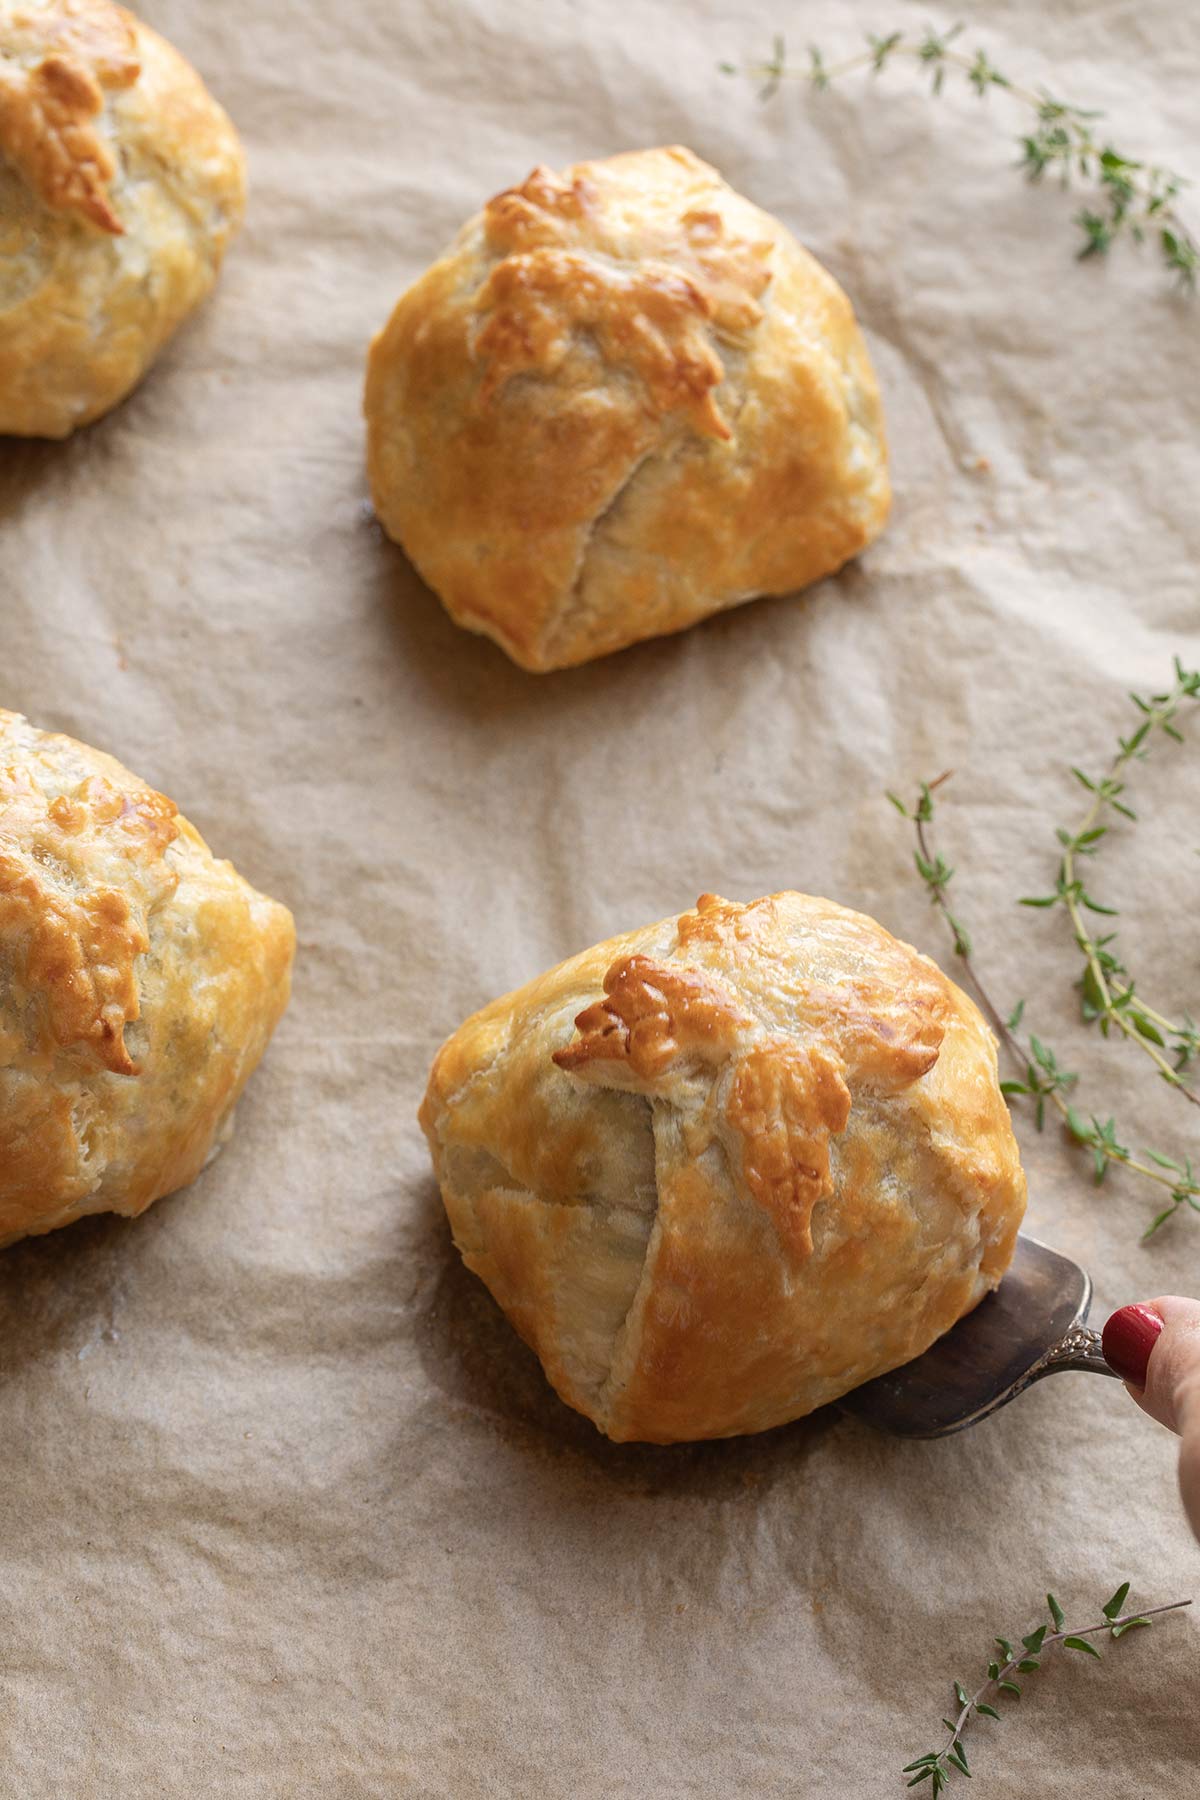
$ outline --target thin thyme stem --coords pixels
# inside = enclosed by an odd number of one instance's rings
[[[1004,1049],[1023,1072],[1023,1079],[1001,1082],[1005,1096],[1026,1095],[1035,1101],[1038,1128],[1043,1124],[1045,1101],[1049,1099],[1075,1141],[1091,1150],[1097,1182],[1116,1164],[1169,1192],[1170,1205],[1156,1216],[1144,1235],[1149,1237],[1184,1204],[1200,1214],[1200,1184],[1190,1159],[1166,1157],[1151,1149],[1138,1156],[1117,1138],[1115,1120],[1081,1116],[1066,1097],[1077,1080],[1035,1036],[1026,1045],[1016,1033],[1024,1002],[1006,1019],[992,998],[974,962],[970,933],[946,900],[946,890],[955,872],[936,850],[929,827],[934,815],[933,793],[950,777],[948,772],[921,786],[916,803],[910,807],[893,794],[888,797],[916,831],[915,864],[931,900],[947,924],[965,974]],[[1156,723],[1177,738],[1171,722],[1175,705],[1185,696],[1200,697],[1200,674],[1190,674],[1177,663],[1177,689],[1150,702],[1137,702],[1146,716],[1130,740],[1123,740],[1117,770],[1099,784],[1074,771],[1099,800],[1134,816],[1118,797],[1124,790],[1118,776],[1126,761],[1145,752],[1142,746]],[[1128,987],[1105,1003],[1094,985],[1090,997],[1085,980],[1085,1017],[1106,1017],[1105,1004],[1116,1014],[1129,1009],[1136,1023],[1150,1014],[1133,1000],[1134,985],[1127,977]],[[1053,906],[1076,894],[1083,904],[1102,910],[1063,864],[1054,894],[1025,902],[1037,906]],[[1107,946],[1111,937],[1094,944],[1079,924],[1075,936],[1081,950],[1092,949],[1103,975],[1121,967]],[[1073,837],[1060,831],[1060,842],[1090,856],[1106,828],[1096,826],[1091,812],[1088,825]],[[1200,1037],[1189,1019],[1185,1028],[1164,1020],[1165,1028],[1176,1036],[1183,1061],[1196,1051]],[[1182,1087],[1175,1069],[1170,1071],[1172,1085]]]
[[[1079,257],[1103,256],[1122,233],[1141,243],[1149,234],[1157,244],[1164,270],[1185,289],[1194,288],[1200,267],[1200,244],[1180,217],[1175,201],[1187,184],[1178,173],[1122,155],[1098,135],[1094,123],[1102,114],[1054,98],[1049,94],[1004,77],[981,48],[971,56],[953,45],[964,29],[961,21],[942,32],[929,28],[916,38],[899,29],[886,34],[867,34],[868,49],[828,63],[817,46],[809,47],[807,65],[789,65],[784,38],[776,35],[772,58],[741,71],[761,80],[761,98],[769,98],[784,80],[800,80],[824,90],[840,79],[865,70],[876,76],[898,58],[917,65],[929,74],[933,95],[941,94],[947,72],[959,72],[982,99],[994,88],[1002,89],[1034,115],[1027,130],[1018,137],[1019,164],[1030,181],[1037,182],[1049,169],[1058,173],[1065,188],[1078,180],[1092,187],[1092,203],[1074,216],[1081,235]],[[725,73],[740,73],[735,64],[722,63]]]
[[[957,1679],[953,1684],[958,1711],[955,1717],[941,1720],[948,1735],[941,1748],[927,1752],[904,1767],[910,1788],[929,1782],[931,1796],[941,1796],[948,1786],[953,1772],[971,1776],[964,1738],[973,1718],[981,1714],[999,1722],[1004,1716],[995,1706],[1005,1694],[1021,1697],[1021,1688],[1015,1677],[1039,1670],[1046,1650],[1061,1645],[1099,1660],[1101,1653],[1088,1640],[1108,1633],[1115,1641],[1135,1627],[1149,1627],[1155,1619],[1193,1604],[1187,1599],[1135,1611],[1124,1611],[1131,1584],[1125,1580],[1104,1605],[1102,1622],[1086,1627],[1068,1628],[1062,1607],[1052,1594],[1045,1595],[1049,1619],[1023,1636],[1019,1650],[1003,1636],[994,1640],[1005,1660],[990,1660],[986,1679],[971,1695]]]
[[[1103,946],[1094,940],[1083,916],[1083,906],[1090,903],[1077,869],[1076,855],[1092,855],[1107,830],[1098,823],[1108,807],[1114,804],[1128,814],[1118,797],[1124,792],[1123,776],[1130,762],[1146,754],[1145,746],[1155,729],[1174,729],[1172,722],[1181,700],[1197,697],[1198,679],[1177,662],[1175,685],[1169,692],[1138,703],[1144,715],[1140,727],[1129,739],[1122,739],[1105,777],[1095,782],[1075,771],[1092,793],[1091,805],[1076,832],[1059,834],[1064,847],[1055,898],[1064,902],[1073,926],[1077,945],[1084,956],[1091,983],[1091,1004],[1102,1024],[1115,1023],[1125,1038],[1139,1047],[1157,1067],[1162,1077],[1191,1103],[1200,1107],[1200,1096],[1190,1088],[1143,1028],[1148,1023],[1160,1038],[1164,1031],[1183,1042],[1189,1033],[1134,995],[1134,984],[1112,955],[1102,956]],[[1129,983],[1122,993],[1114,994],[1109,975],[1123,974]]]
[[[868,50],[848,57],[839,62],[821,65],[821,73],[825,81],[831,82],[845,75],[868,69],[879,69],[876,51]],[[818,79],[811,68],[760,63],[747,66],[746,74],[769,80],[800,80],[812,83]],[[994,85],[1001,85],[1015,98],[1035,108],[1042,107],[1046,95],[1003,78]],[[923,63],[932,60],[920,45],[897,42],[888,49],[887,58],[902,58]],[[939,52],[938,62],[955,66],[970,74],[976,63],[976,59],[962,52],[947,48]]]
[[[1136,1610],[1091,1627],[1064,1629],[1044,1637],[1041,1644],[1041,1652],[1071,1637],[1088,1637],[1101,1635],[1136,1619],[1147,1619],[1192,1606],[1193,1601],[1189,1598],[1157,1607]],[[963,1706],[954,1725],[954,1730],[943,1754],[954,1748],[970,1722],[978,1703],[992,1691],[998,1689],[1000,1683],[1019,1671],[1019,1665],[1029,1654],[1023,1649],[1001,1667],[995,1677],[990,1676]]]
[[[1114,1008],[1112,995],[1084,920],[1078,901],[1068,893],[1065,903],[1076,933],[1076,941],[1083,952],[1096,987],[1101,997],[1106,1015],[1110,1017],[1125,1037],[1147,1055],[1170,1085],[1174,1086],[1187,1101],[1200,1106],[1200,1097],[1181,1080],[1171,1064],[1152,1043],[1148,1041],[1126,1014]],[[1157,1026],[1175,1030],[1173,1023],[1139,1001],[1139,1012]],[[1063,857],[1064,873],[1068,884],[1075,882],[1073,857],[1068,850]],[[1097,804],[1087,815],[1083,829],[1090,829],[1100,811]]]
[[[988,992],[973,962],[971,953],[964,943],[958,950],[960,961],[997,1036],[1017,1063],[1023,1067],[1028,1060],[1028,1056]],[[916,836],[921,854],[926,864],[934,866],[936,859],[926,831],[926,821],[918,815],[914,818]],[[946,918],[957,939],[961,934],[940,884],[931,888],[931,902]],[[952,771],[945,771],[926,785],[932,793],[950,778]]]
[[[994,1001],[980,975],[970,952],[959,947],[959,959],[980,1003],[996,1034],[1017,1067],[1027,1070],[1035,1060],[1032,1049],[1022,1044]],[[1179,1187],[1178,1178],[1148,1164],[1120,1148],[1113,1146],[1105,1149],[1106,1159],[1123,1167],[1172,1192]],[[961,926],[952,913],[940,887],[931,888],[931,902],[949,922],[957,939],[961,934]],[[1042,1090],[1065,1122],[1070,1125],[1073,1109],[1058,1088]],[[916,835],[922,856],[929,865],[935,862],[935,855],[922,819],[915,821]],[[927,784],[930,792],[950,778],[947,772]]]
[[[1139,998],[1139,1007],[1146,1017],[1161,1028],[1172,1031],[1177,1029],[1176,1023],[1159,1012],[1145,1001]]]

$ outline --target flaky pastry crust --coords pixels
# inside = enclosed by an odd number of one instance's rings
[[[67,737],[40,732],[17,714],[0,710],[0,1245],[108,1209],[131,1216],[193,1179],[231,1126],[233,1108],[287,1004],[295,929],[287,909],[253,890],[228,862],[219,862],[175,806],[107,756]]]
[[[61,437],[110,409],[131,390],[177,325],[207,295],[245,208],[242,151],[232,125],[190,66],[163,39],[112,0],[0,0],[0,433]]]
[[[1011,1259],[1025,1203],[1025,1182],[998,1078],[995,1044],[976,1007],[936,966],[867,917],[820,899],[784,892],[746,906],[703,895],[694,911],[601,944],[478,1012],[446,1042],[435,1061],[420,1116],[458,1249],[538,1355],[557,1392],[612,1438],[668,1442],[755,1432],[798,1417],[919,1354],[998,1284]]]
[[[378,516],[460,624],[493,637],[520,665],[538,671],[575,664],[693,622],[756,595],[793,591],[840,567],[881,531],[890,501],[879,392],[849,301],[826,271],[775,220],[742,198],[692,152],[678,147],[630,153],[553,172],[539,167],[521,186],[497,195],[402,298],[369,352],[365,402],[370,480]]]

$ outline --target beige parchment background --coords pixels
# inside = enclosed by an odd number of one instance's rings
[[[1123,251],[1104,269],[1071,263],[1068,196],[1027,193],[1008,165],[1017,111],[961,93],[933,108],[907,76],[764,104],[714,64],[762,51],[776,26],[838,50],[860,30],[952,18],[937,4],[773,0],[147,1],[143,11],[196,61],[243,130],[253,207],[216,296],[125,408],[65,445],[0,445],[0,702],[112,751],[178,800],[216,848],[297,912],[301,943],[294,1003],[216,1166],[135,1224],[99,1219],[0,1257],[0,1793],[8,1800],[148,1800],[165,1796],[613,1800],[899,1794],[898,1766],[934,1743],[953,1677],[978,1671],[993,1632],[1028,1630],[1047,1585],[1085,1617],[1123,1576],[1148,1604],[1200,1592],[1200,1559],[1176,1509],[1172,1444],[1109,1384],[1064,1376],[957,1441],[895,1445],[832,1413],[758,1439],[671,1450],[610,1446],[563,1406],[451,1248],[413,1115],[435,1044],[476,1005],[599,937],[685,907],[706,887],[743,899],[786,885],[835,896],[944,957],[883,790],[953,766],[941,832],[987,971],[1084,1073],[1087,1094],[1147,1140],[1186,1148],[1192,1121],[1131,1054],[1097,1047],[1076,1027],[1063,920],[1011,904],[1052,876],[1054,825],[1077,808],[1065,764],[1099,762],[1126,717],[1125,688],[1160,684],[1173,652],[1200,657],[1197,310],[1173,303],[1150,263]],[[450,624],[369,515],[358,404],[364,346],[399,292],[485,196],[545,163],[678,139],[798,232],[851,291],[887,398],[898,501],[887,538],[841,578],[563,676],[532,678]],[[1195,1794],[1198,1618],[1184,1618],[1031,1680],[1019,1718],[974,1734],[979,1796]],[[1199,170],[1194,125],[1200,18],[1177,0],[995,0],[975,20],[1000,67],[1111,111],[1122,146]],[[1200,1013],[1195,747],[1138,774],[1139,832],[1104,857],[1105,890],[1131,909],[1125,940],[1149,987]],[[1022,1122],[1035,1229],[1092,1268],[1100,1316],[1125,1299],[1200,1287],[1200,1219],[1139,1248],[1149,1203],[1130,1183],[1093,1190],[1075,1157]]]

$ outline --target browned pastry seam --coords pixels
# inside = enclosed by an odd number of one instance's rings
[[[763,1039],[760,1025],[736,1003],[726,988],[702,971],[637,955],[613,963],[603,978],[604,997],[575,1018],[579,1039],[552,1053],[556,1066],[585,1079],[622,1082],[626,1073],[646,1094],[668,1095],[664,1079],[697,1064],[727,1064],[731,1075],[723,1120],[732,1133],[734,1166],[751,1198],[768,1213],[793,1258],[812,1252],[811,1217],[816,1202],[830,1191],[829,1137],[845,1131],[852,1101],[843,1056],[850,1057],[856,1079],[884,1093],[897,1093],[928,1072],[936,1063],[945,1026],[926,996],[909,995],[915,1031],[905,1037],[870,1005],[869,983],[842,990],[814,986],[804,996],[804,1012],[823,1017],[841,1052]],[[680,926],[680,946],[714,939],[745,950],[770,913],[732,907],[705,894]]]
[[[630,257],[623,246],[603,237],[589,248],[576,247],[581,227],[603,233],[603,210],[594,184],[578,172],[567,179],[539,166],[522,185],[497,195],[484,210],[484,233],[498,258],[474,303],[483,323],[474,346],[485,365],[478,399],[485,406],[509,377],[530,371],[552,376],[583,332],[591,335],[604,362],[630,370],[642,383],[647,411],[656,418],[682,411],[698,433],[727,441],[731,430],[712,392],[726,372],[712,342],[713,333],[732,341],[748,332],[763,317],[759,297],[770,280],[771,240],[750,241],[728,232],[719,212],[710,208],[690,208],[680,219],[682,241],[670,242],[676,264],[645,254]]]
[[[109,187],[118,169],[112,151],[94,124],[103,111],[107,92],[125,89],[136,82],[140,69],[132,20],[124,10],[103,0],[61,0],[55,12],[24,17],[18,11],[9,24],[9,37],[17,50],[26,35],[48,46],[40,60],[29,67],[0,58],[0,148],[49,209],[75,213],[109,234],[120,235],[125,229],[112,207]]]
[[[714,311],[710,299],[696,280],[664,265],[647,262],[635,269],[607,266],[585,253],[544,249],[509,257],[494,268],[476,302],[483,322],[475,347],[485,366],[478,399],[485,407],[504,383],[516,375],[534,371],[543,376],[554,375],[583,332],[593,337],[601,357],[612,367],[629,369],[641,382],[647,412],[659,418],[676,411],[685,413],[697,433],[727,440],[731,433],[711,391],[723,380],[724,368],[706,333]]]
[[[830,1136],[845,1131],[851,1108],[851,1095],[839,1063],[816,1046],[765,1044],[751,1050],[734,1065],[725,1118],[742,1141],[742,1178],[752,1197],[772,1219],[781,1240],[794,1259],[802,1259],[812,1253],[811,1217],[815,1204],[832,1191],[829,1145]]]
[[[0,1245],[101,1209],[132,1215],[196,1176],[227,1131],[232,1110],[287,1002],[295,929],[286,909],[256,893],[228,863],[219,863],[173,804],[109,757],[0,709]]]
[[[613,964],[603,979],[606,998],[580,1013],[575,1022],[580,1040],[553,1053],[553,1061],[561,1068],[580,1075],[590,1074],[595,1064],[623,1062],[646,1088],[684,1057],[711,1063],[727,1056],[737,1040],[737,1029],[751,1023],[719,985],[694,970],[658,963],[640,954]]]
[[[727,1065],[730,1073],[723,1123],[729,1128],[734,1165],[749,1195],[772,1219],[790,1255],[801,1258],[812,1251],[811,1216],[814,1205],[830,1189],[829,1135],[844,1131],[852,1102],[840,1061],[818,1047],[762,1040],[762,1030],[718,982],[698,971],[636,955],[612,964],[603,981],[606,997],[577,1016],[578,1041],[552,1052],[555,1065],[577,1076],[602,1082],[629,1073],[641,1090],[668,1103],[684,1101],[664,1086],[665,1078],[697,1065]],[[707,1120],[709,1133],[718,1128],[715,1120]]]
[[[12,767],[0,770],[0,941],[27,944],[17,975],[44,1002],[43,1050],[84,1048],[114,1074],[133,1075],[138,1071],[124,1044],[124,1027],[139,1017],[136,961],[150,948],[145,920],[136,916],[126,895],[107,885],[81,890],[73,864],[72,843],[86,831],[108,839],[116,856],[156,861],[178,834],[174,804],[148,788],[138,795],[121,794],[100,776],[89,777],[71,796],[61,794],[45,804],[29,776]],[[175,889],[175,876],[164,884],[164,897]]]

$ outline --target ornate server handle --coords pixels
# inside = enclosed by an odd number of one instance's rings
[[[1100,1332],[1081,1325],[1074,1327],[1050,1348],[1030,1372],[1022,1388],[1047,1375],[1063,1370],[1082,1370],[1120,1379],[1103,1357]]]

